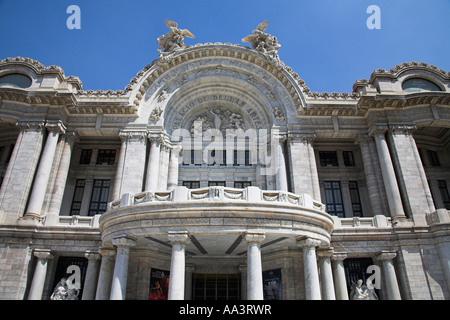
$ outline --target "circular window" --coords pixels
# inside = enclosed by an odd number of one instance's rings
[[[0,78],[0,86],[4,86],[6,85],[15,87],[20,88],[27,88],[31,86],[32,82],[32,80],[28,77],[22,74],[18,74],[17,73],[13,74],[8,74],[1,77]]]
[[[428,80],[421,78],[413,78],[407,80],[403,82],[402,87],[404,91],[409,92],[430,91],[441,91],[441,89],[434,83]]]

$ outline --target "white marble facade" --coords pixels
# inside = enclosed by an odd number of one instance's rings
[[[280,298],[287,300],[302,299],[348,300],[351,281],[350,268],[364,260],[381,271],[379,299],[450,299],[450,73],[425,63],[404,63],[387,70],[375,70],[368,80],[356,80],[351,93],[313,93],[301,78],[278,58],[276,41],[265,30],[267,22],[245,40],[253,46],[213,43],[186,46],[183,41],[169,47],[172,32],[159,39],[159,57],[136,74],[123,91],[83,90],[79,78],[67,75],[57,66],[46,67],[33,59],[17,57],[0,60],[0,259],[0,299],[48,299],[62,274],[63,261],[79,261],[84,269],[79,299],[147,299],[153,294],[152,269],[170,272],[168,299],[197,299],[206,297],[197,288],[213,275],[227,275],[227,279],[239,279],[225,297],[262,301],[267,295],[266,272],[280,271]],[[208,296],[218,298],[223,288],[222,276]],[[32,82],[25,84],[10,76],[18,74]],[[265,47],[254,40],[265,40]]]

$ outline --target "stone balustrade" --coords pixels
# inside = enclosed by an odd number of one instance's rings
[[[142,204],[147,204],[153,202],[163,202],[202,201],[216,201],[239,202],[280,203],[308,208],[325,212],[325,205],[315,200],[308,194],[296,194],[284,191],[270,190],[262,190],[257,187],[248,187],[243,189],[224,187],[219,187],[215,186],[196,189],[188,189],[185,187],[178,187],[170,191],[141,192],[133,195],[129,194],[125,194],[119,199],[113,201],[108,204],[107,211],[120,208]]]

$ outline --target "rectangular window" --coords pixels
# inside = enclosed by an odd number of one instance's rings
[[[193,300],[236,300],[240,299],[240,274],[193,274],[192,281],[192,295]]]
[[[106,211],[109,193],[110,184],[110,180],[94,180],[94,183],[91,198],[89,210],[89,216],[93,216],[97,214],[101,214]]]
[[[250,161],[250,151],[248,150],[234,150],[233,159],[233,166],[241,166],[239,165],[246,166],[251,166]]]
[[[446,183],[446,181],[444,180],[438,180],[438,185],[440,192],[441,196],[445,209],[450,210],[450,198]]]
[[[427,150],[428,156],[431,166],[440,166],[440,163],[438,155],[436,151],[431,150]]]
[[[198,181],[183,181],[182,184],[182,186],[184,186],[188,188],[189,189],[195,189],[200,188],[200,182]]]
[[[91,160],[92,153],[92,149],[82,149],[81,155],[80,158],[79,164],[90,164]]]
[[[355,166],[354,158],[353,156],[353,152],[351,151],[343,151],[343,155],[344,165],[347,166]]]
[[[324,167],[329,166],[338,166],[337,154],[336,151],[319,151],[319,153],[320,165]]]
[[[214,186],[225,186],[225,181],[209,181],[208,184],[209,187]]]
[[[97,160],[96,164],[103,164],[114,165],[115,161],[116,151],[115,149],[99,149],[98,153]]]
[[[84,190],[85,184],[85,180],[83,179],[77,179],[76,181],[74,193],[71,206],[70,215],[80,215],[80,212],[81,206]]]
[[[341,191],[340,181],[326,181],[324,182],[326,201],[327,211],[330,215],[334,215],[340,217],[344,217],[344,209]]]
[[[355,181],[349,181],[349,188],[352,205],[353,216],[358,217],[362,217],[362,209],[359,192],[357,182]]]
[[[234,184],[234,188],[242,188],[240,189],[245,188],[251,186],[251,182],[247,181],[235,181]]]

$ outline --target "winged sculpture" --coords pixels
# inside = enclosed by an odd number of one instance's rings
[[[275,61],[279,61],[277,51],[281,46],[278,42],[276,37],[271,35],[264,32],[266,29],[269,22],[266,20],[258,25],[251,35],[246,36],[242,40],[243,42],[247,42],[251,44],[252,48],[262,53],[266,56]]]
[[[157,50],[161,54],[168,54],[185,47],[184,41],[184,37],[195,38],[195,37],[189,30],[185,29],[179,29],[177,23],[166,19],[165,22],[166,26],[171,30],[164,35],[160,36],[157,40],[157,44],[161,47]]]

